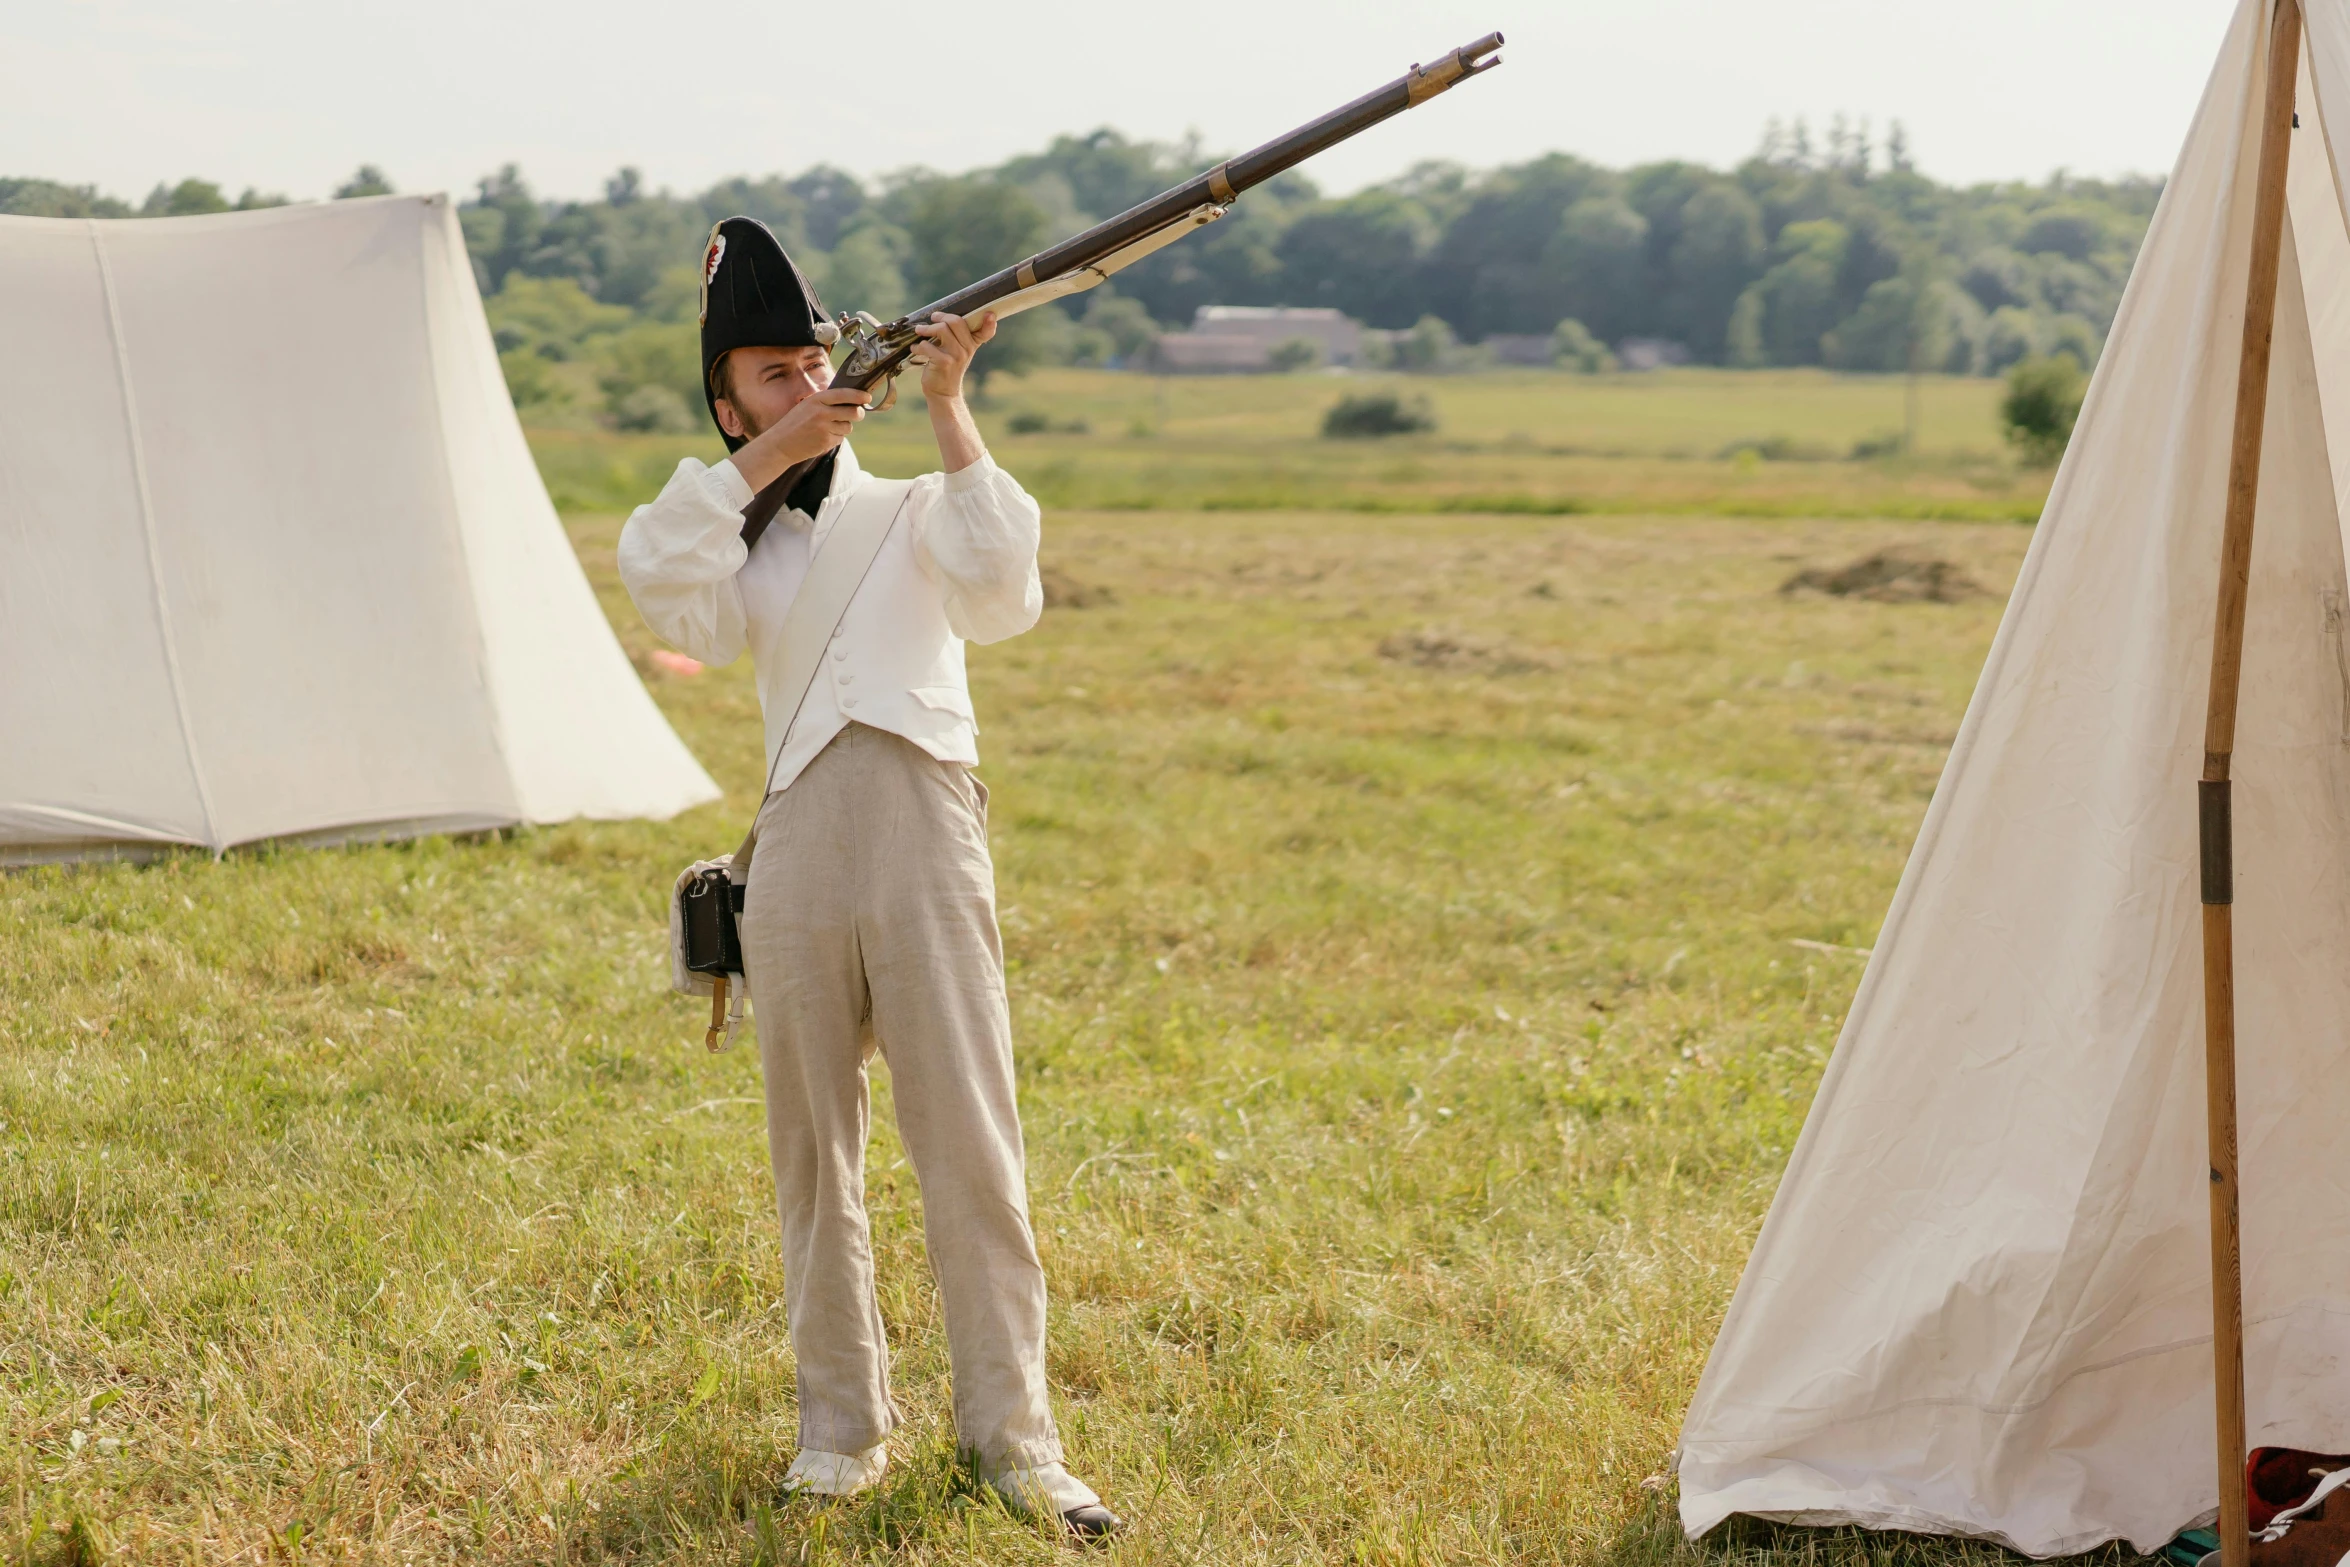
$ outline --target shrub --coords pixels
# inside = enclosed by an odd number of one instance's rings
[[[994,340],[972,360],[967,379],[974,403],[981,403],[996,374],[1020,376],[1037,367],[1073,363],[1081,349],[1081,332],[1075,321],[1056,303],[1025,311],[1002,322]]]
[[[683,322],[643,322],[595,339],[589,352],[608,406],[616,410],[619,401],[640,387],[659,387],[672,392],[690,408],[699,407],[703,394],[698,334],[691,320]]]
[[[1057,422],[1047,413],[1034,409],[1021,409],[1009,415],[1006,426],[1008,433],[1018,435],[1057,433],[1076,434],[1090,433],[1090,422],[1081,417]]]
[[[1452,332],[1452,325],[1439,315],[1422,315],[1409,330],[1389,335],[1389,350],[1397,368],[1419,376],[1433,376],[1457,369],[1462,358],[1462,342]]]
[[[1322,357],[1322,350],[1318,344],[1306,338],[1289,338],[1276,344],[1269,350],[1268,361],[1271,369],[1279,373],[1290,373],[1311,367],[1319,363]]]
[[[2079,363],[2068,351],[2023,359],[2009,371],[1999,413],[2005,436],[2030,463],[2053,464],[2061,457],[2075,425],[2087,383]]]
[[[1163,329],[1138,301],[1118,295],[1106,286],[1094,291],[1083,319],[1083,326],[1106,336],[1120,361],[1130,361],[1147,352]]]
[[[568,277],[542,278],[517,275],[507,279],[504,289],[484,300],[486,314],[501,354],[517,348],[531,348],[548,360],[560,362],[581,356],[594,338],[619,332],[633,324],[632,312],[623,307],[601,303]]]
[[[2018,249],[2033,253],[2054,253],[2076,261],[2085,261],[2107,242],[2105,223],[2096,212],[2085,207],[2049,209],[2034,220],[2018,242]]]
[[[1372,438],[1434,431],[1438,423],[1426,396],[1405,400],[1390,392],[1347,396],[1325,414],[1321,433],[1327,438]]]
[[[555,379],[548,360],[532,349],[516,348],[500,354],[499,360],[511,398],[518,412],[558,407],[571,401],[569,391]]]
[[[2078,314],[2067,312],[2058,314],[2050,321],[2047,352],[2053,355],[2068,355],[2085,370],[2097,364],[2103,345],[2102,336],[2094,324]]]
[[[610,401],[609,406],[613,424],[620,430],[641,433],[688,433],[697,427],[697,416],[672,389],[656,385],[641,385]]]
[[[1833,460],[1834,454],[1831,449],[1817,442],[1805,442],[1784,434],[1740,439],[1727,444],[1716,454],[1721,458],[1735,460],[1750,457],[1756,460],[1775,462],[1799,461],[1816,462]]]
[[[1116,294],[1111,286],[1095,288],[1072,341],[1071,362],[1083,365],[1132,365],[1145,360],[1162,330],[1139,302]]]
[[[1993,311],[1986,325],[1982,355],[1982,367],[1988,374],[2002,374],[2017,363],[2041,351],[2046,333],[2041,317],[2028,308],[2010,304]]]
[[[1580,374],[1595,374],[1613,372],[1619,367],[1615,355],[1577,319],[1567,318],[1559,322],[1552,335],[1551,352],[1553,363],[1561,369]]]
[[[1393,340],[1394,362],[1397,368],[1416,373],[1440,373],[1455,368],[1460,351],[1457,337],[1448,323],[1435,315],[1424,315],[1411,329]]]

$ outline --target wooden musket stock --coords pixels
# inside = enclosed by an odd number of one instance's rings
[[[871,332],[850,339],[853,350],[834,375],[832,385],[865,391],[894,376],[920,341],[913,328],[938,313],[970,316],[1014,295],[1068,293],[1089,287],[1124,265],[1215,217],[1242,193],[1293,168],[1322,151],[1498,65],[1503,36],[1495,31],[1249,152],[1233,158],[1109,220],[927,304]],[[743,539],[753,545],[812,461],[795,465],[760,491],[744,514]]]

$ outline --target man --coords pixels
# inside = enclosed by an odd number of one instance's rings
[[[625,526],[618,551],[623,582],[652,629],[707,664],[753,653],[771,764],[740,931],[760,1046],[798,1384],[801,1447],[786,1486],[815,1496],[849,1495],[878,1483],[896,1424],[863,1199],[870,1036],[888,1061],[901,1132],[925,1199],[925,1242],[945,1309],[959,1438],[990,1482],[1018,1506],[1056,1513],[1081,1538],[1105,1537],[1121,1524],[1065,1467],[1044,1380],[1045,1287],[1028,1218],[999,935],[963,643],[996,641],[1030,629],[1042,611],[1037,504],[990,459],[961,393],[967,367],[996,324],[942,315],[921,328],[920,377],[944,471],[904,482],[864,474],[845,438],[865,413],[867,393],[832,388],[815,294],[763,224],[736,216],[715,227],[704,255],[702,342],[706,399],[732,455],[711,469],[689,458]],[[841,519],[878,505],[894,517],[796,712],[783,691],[781,627],[795,593]],[[819,459],[751,549],[742,542],[743,511],[757,492],[806,459]]]

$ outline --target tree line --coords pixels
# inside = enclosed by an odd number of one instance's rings
[[[2093,365],[2162,185],[2154,178],[1949,186],[1916,172],[1897,125],[1882,144],[1840,120],[1817,141],[1803,122],[1769,128],[1754,155],[1727,172],[1678,161],[1614,171],[1561,152],[1486,171],[1433,162],[1347,197],[1325,197],[1299,172],[1248,193],[1225,219],[1088,294],[1010,322],[991,368],[1117,361],[1211,303],[1336,307],[1369,325],[1473,343],[1497,334],[1538,334],[1591,348],[1637,337],[1680,343],[1697,363],[1985,374],[2055,351]],[[833,309],[865,309],[885,319],[1155,194],[1215,162],[1197,143],[1140,142],[1103,128],[965,175],[910,170],[868,181],[834,168],[724,181],[689,196],[648,189],[636,169],[619,170],[596,200],[542,199],[512,165],[483,178],[459,215],[518,402],[565,395],[550,365],[588,359],[611,417],[639,428],[677,425],[698,413],[692,340],[698,250],[711,222],[741,212],[771,225]],[[0,178],[0,211],[67,216],[161,215],[270,204],[284,199],[192,180],[158,188],[136,207],[84,187]],[[392,183],[370,166],[341,186],[338,197],[386,192]]]

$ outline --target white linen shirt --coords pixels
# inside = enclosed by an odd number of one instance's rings
[[[1000,641],[1033,627],[1044,605],[1036,558],[1041,530],[1040,509],[1014,479],[986,457],[952,474],[931,473],[909,482],[878,480],[864,472],[847,443],[838,448],[832,483],[814,518],[787,507],[748,551],[741,541],[742,511],[754,493],[730,461],[710,467],[685,458],[655,500],[636,509],[622,530],[617,557],[622,581],[650,627],[678,650],[707,664],[725,664],[750,649],[765,721],[770,791],[784,789],[852,720],[901,735],[943,762],[977,763],[977,729],[965,674],[963,643]],[[857,493],[873,485],[905,492],[905,508],[841,622],[799,713],[778,712],[772,689],[783,673],[782,623],[816,552]]]

